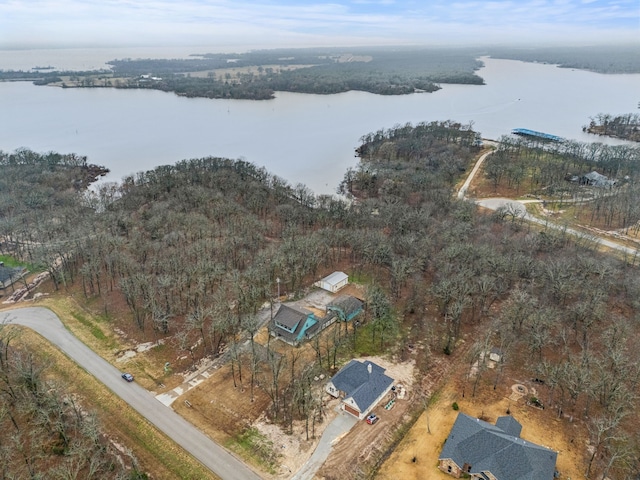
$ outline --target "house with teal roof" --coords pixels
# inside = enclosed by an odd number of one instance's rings
[[[349,322],[363,312],[364,304],[360,299],[347,295],[342,295],[326,305],[326,315],[317,317],[313,312],[294,304],[282,304],[269,324],[269,331],[272,336],[294,346],[317,335],[335,322]]]

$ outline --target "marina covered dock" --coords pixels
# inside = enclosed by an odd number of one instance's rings
[[[537,139],[560,142],[565,140],[561,137],[554,135],[536,131],[522,128],[517,128],[512,130],[512,134],[528,137],[539,138]]]

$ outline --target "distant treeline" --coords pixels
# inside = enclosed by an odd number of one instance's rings
[[[439,89],[438,83],[482,84],[483,80],[474,73],[481,66],[472,50],[427,50],[423,49],[335,50],[296,49],[259,51],[236,55],[224,54],[207,54],[198,59],[170,60],[122,60],[110,62],[114,69],[114,76],[136,78],[136,82],[119,85],[125,88],[148,88],[164,90],[191,97],[268,99],[273,97],[274,90],[316,94],[331,94],[355,90],[385,95],[407,94],[421,91],[432,92]],[[257,67],[258,72],[242,72],[219,74],[215,70],[232,68],[239,69],[246,67]],[[136,76],[150,75],[163,80],[138,82]],[[201,71],[210,71],[206,77],[189,75]],[[287,69],[293,66],[300,68]]]
[[[92,72],[0,72],[0,80],[29,80],[41,85],[58,83],[65,87],[87,87],[146,88],[174,92],[179,95],[191,97],[248,99],[272,99],[275,91],[285,91],[316,94],[331,94],[355,90],[385,95],[393,95],[437,91],[440,83],[473,84],[481,85],[484,81],[474,73],[483,65],[476,58],[479,52],[469,49],[402,49],[380,48],[376,49],[285,49],[256,51],[240,54],[205,54],[186,59],[124,59],[110,61],[112,71],[105,76],[106,71]]]
[[[493,48],[488,51],[489,55],[495,58],[509,59],[543,63],[556,64],[563,68],[571,68],[587,70],[602,73],[616,74],[627,73],[640,73],[640,55],[638,55],[638,46],[604,46],[570,47],[526,48]]]
[[[483,63],[477,59],[485,54],[497,58],[556,64],[566,68],[583,69],[605,73],[640,73],[640,57],[633,47],[597,47],[545,48],[520,49],[512,48],[417,48],[402,47],[257,50],[245,53],[211,54],[196,54],[184,59],[119,59],[110,61],[111,70],[80,72],[34,71],[0,71],[0,80],[32,81],[39,85],[56,84],[65,87],[94,87],[145,88],[174,92],[179,95],[193,97],[243,99],[272,99],[275,91],[284,91],[317,94],[331,94],[355,90],[384,95],[399,95],[417,92],[432,92],[438,90],[441,84],[467,84],[482,85],[485,81],[476,73]]]

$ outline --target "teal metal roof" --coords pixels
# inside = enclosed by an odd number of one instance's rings
[[[541,139],[553,141],[563,141],[565,140],[561,137],[554,135],[536,131],[522,128],[517,128],[512,130],[512,134],[539,138]]]

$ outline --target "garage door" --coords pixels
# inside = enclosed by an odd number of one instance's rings
[[[358,411],[346,404],[343,404],[344,406],[345,411],[359,418],[360,413]]]

